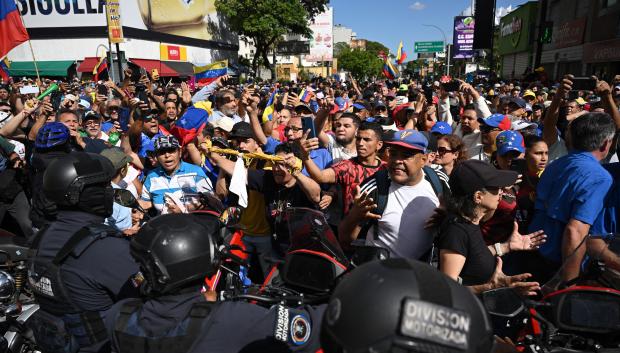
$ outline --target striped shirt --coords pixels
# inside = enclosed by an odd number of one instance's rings
[[[178,170],[172,175],[167,175],[162,167],[160,166],[151,171],[146,177],[142,191],[141,200],[152,202],[154,207],[161,213],[163,209],[165,200],[164,196],[167,194],[175,194],[183,201],[190,201],[183,198],[202,192],[209,192],[213,190],[212,184],[202,169],[198,166],[181,161]]]

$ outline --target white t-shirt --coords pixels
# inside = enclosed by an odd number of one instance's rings
[[[388,248],[392,257],[418,259],[430,249],[433,241],[432,234],[424,228],[426,222],[433,214],[435,209],[439,206],[439,201],[431,185],[425,178],[415,186],[405,186],[392,182],[390,185],[387,204],[381,218],[378,222],[378,238],[374,232],[374,226],[368,231],[367,244]]]
[[[334,164],[338,162],[343,160],[347,160],[353,158],[357,156],[356,150],[349,152],[345,150],[344,146],[340,145],[335,139],[333,135],[327,134],[329,141],[326,149],[330,152]]]

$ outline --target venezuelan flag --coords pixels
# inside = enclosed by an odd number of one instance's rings
[[[208,84],[214,81],[218,78],[227,74],[228,62],[227,60],[222,60],[203,66],[194,66],[194,73],[196,81],[202,84]]]
[[[1,78],[3,82],[7,83],[9,80],[10,74],[9,69],[10,65],[7,57],[6,57],[2,60],[0,60],[0,78]]]
[[[274,91],[270,97],[264,110],[262,116],[262,123],[266,123],[267,121],[271,121],[273,118],[273,112],[275,111],[276,95],[277,97],[276,90],[274,90]]]
[[[387,57],[386,58],[384,64],[383,70],[383,74],[389,79],[394,79],[399,76],[399,71],[395,68]]]
[[[407,56],[406,52],[403,49],[403,44],[401,40],[397,52],[396,63],[399,65],[403,63]]]
[[[108,70],[107,59],[105,56],[101,57],[97,64],[94,67],[93,72],[94,78],[94,82],[99,81],[100,76],[103,72]]]
[[[206,126],[209,115],[208,111],[202,107],[190,106],[186,111],[174,124],[170,130],[170,133],[176,137],[180,142],[184,146],[193,140],[204,128]]]
[[[14,0],[0,0],[0,57],[6,56],[10,50],[29,39],[29,36],[22,22]]]
[[[307,103],[310,101],[311,97],[310,93],[312,92],[309,89],[305,88],[300,93],[300,100],[305,103]]]

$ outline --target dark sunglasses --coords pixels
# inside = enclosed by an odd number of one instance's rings
[[[440,154],[450,153],[454,152],[453,150],[442,147],[438,147],[437,149],[437,153]]]

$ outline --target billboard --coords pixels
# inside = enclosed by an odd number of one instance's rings
[[[213,47],[212,43],[221,43],[238,46],[237,37],[228,28],[215,9],[215,0],[121,0],[112,3],[118,3],[123,30],[126,37],[199,46]],[[17,0],[17,4],[26,25],[33,38],[78,38],[82,36],[95,37],[107,27],[105,1],[95,0]],[[82,30],[76,30],[78,26]]]
[[[308,62],[329,61],[333,61],[333,8],[329,7],[325,12],[318,14],[310,25],[310,29],[313,31],[312,37],[310,40],[310,54],[304,56],[304,60]]]
[[[475,18],[470,16],[458,16],[454,18],[453,37],[453,47],[452,51],[454,59],[465,59],[472,58],[474,54],[473,46],[474,38]]]

